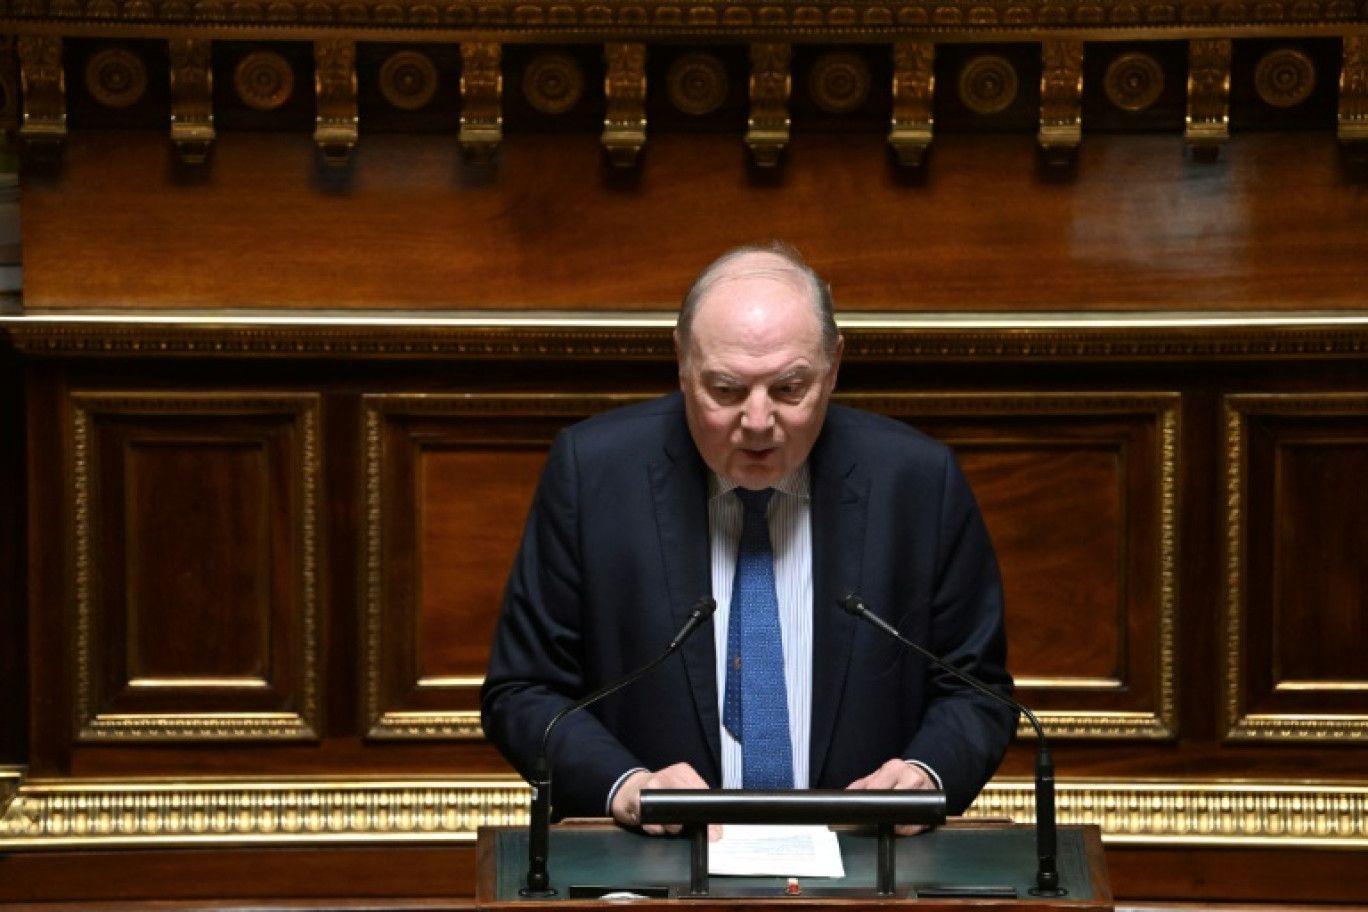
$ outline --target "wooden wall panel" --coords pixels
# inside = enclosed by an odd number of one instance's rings
[[[1362,519],[1368,512],[1368,396],[1353,393],[1333,395],[1232,395],[1226,398],[1229,551],[1226,620],[1226,719],[1231,739],[1308,739],[1349,744],[1368,735],[1368,622],[1364,615],[1368,586],[1364,571],[1368,532]]]
[[[1017,679],[1020,699],[1036,710],[1052,736],[1086,738],[1167,738],[1177,733],[1175,545],[1178,396],[1169,394],[1006,392],[978,394],[892,394],[849,397],[848,401],[899,417],[954,446],[985,514],[1004,575],[1011,648],[1009,665]]]
[[[504,585],[520,540],[524,521],[552,437],[563,426],[625,401],[622,396],[509,395],[477,394],[378,394],[366,396],[368,507],[366,534],[367,571],[366,706],[370,738],[480,738],[478,695]]]
[[[318,399],[308,395],[246,394],[203,396],[174,393],[116,392],[73,395],[72,489],[75,585],[75,708],[80,740],[316,738],[319,710],[316,537],[317,431]]]

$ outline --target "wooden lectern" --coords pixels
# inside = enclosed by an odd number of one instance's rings
[[[843,912],[886,906],[928,905],[949,909],[990,908],[1013,912],[1113,912],[1114,904],[1097,826],[1062,826],[1058,833],[1058,865],[1065,897],[1043,898],[1030,895],[1036,872],[1035,830],[1032,826],[956,820],[928,832],[896,840],[896,887],[892,895],[878,895],[876,888],[876,836],[866,829],[837,830],[846,874],[841,879],[711,877],[706,896],[690,893],[690,840],[686,837],[652,837],[625,830],[609,822],[564,824],[552,828],[549,859],[554,896],[531,899],[520,895],[528,865],[528,830],[520,827],[482,827],[478,834],[477,907],[494,912],[548,904],[567,904],[576,909],[621,909],[623,905],[680,904],[698,912],[755,912],[760,904],[773,912],[799,912],[819,906],[839,906]],[[607,891],[639,895],[641,899],[604,899]]]

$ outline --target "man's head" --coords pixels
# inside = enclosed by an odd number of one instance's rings
[[[780,245],[738,248],[722,256],[699,275],[685,299],[674,336],[690,432],[707,466],[746,488],[767,488],[805,462],[821,429],[838,371],[843,342],[836,327],[828,288],[791,248]]]

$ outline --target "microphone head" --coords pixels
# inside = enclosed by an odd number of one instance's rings
[[[845,611],[853,616],[859,617],[867,613],[868,609],[862,597],[857,593],[851,592],[838,601],[838,605]]]
[[[709,596],[704,596],[695,602],[691,610],[691,615],[697,618],[700,622],[706,620],[715,613],[717,605],[715,600]]]

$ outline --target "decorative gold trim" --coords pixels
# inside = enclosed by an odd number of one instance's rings
[[[1204,0],[1139,0],[1133,3],[1108,3],[1097,0],[1029,5],[1015,0],[983,0],[971,6],[947,0],[893,0],[855,4],[775,3],[764,0],[701,0],[570,4],[557,0],[403,0],[380,4],[358,4],[343,0],[277,0],[228,3],[221,0],[172,0],[152,6],[141,0],[109,0],[99,3],[73,3],[68,0],[26,0],[10,5],[0,24],[32,28],[81,26],[83,32],[114,33],[131,26],[168,25],[182,30],[246,36],[263,34],[295,35],[302,31],[345,30],[355,36],[434,32],[464,40],[481,35],[513,36],[522,40],[592,40],[614,35],[682,39],[719,38],[877,40],[893,32],[1012,38],[1034,29],[1148,36],[1169,33],[1184,37],[1220,29],[1266,35],[1271,28],[1325,33],[1361,18],[1361,9],[1351,0],[1266,0],[1257,4],[1212,4]]]
[[[1368,33],[1360,32],[1343,37],[1343,59],[1340,80],[1340,92],[1338,110],[1338,139],[1344,143],[1358,143],[1368,141]]]
[[[174,38],[169,40],[171,106],[171,138],[178,148],[183,161],[189,164],[203,163],[215,138],[212,87],[211,43],[206,40],[187,38]]]
[[[1108,65],[1104,79],[1105,94],[1111,103],[1121,110],[1131,113],[1139,113],[1153,106],[1162,95],[1165,84],[1163,68],[1152,55],[1139,52],[1121,54]]]
[[[750,46],[751,73],[749,87],[751,105],[745,142],[751,151],[755,164],[761,167],[775,167],[782,151],[788,144],[790,133],[789,103],[791,90],[791,45],[783,43],[755,43]]]
[[[460,128],[458,140],[464,156],[472,163],[487,164],[492,160],[502,140],[502,78],[501,69],[502,45],[496,42],[480,41],[461,42],[462,70],[459,84],[461,100]]]
[[[1322,416],[1334,414],[1368,418],[1368,396],[1361,393],[1329,394],[1284,394],[1231,394],[1224,399],[1225,453],[1226,586],[1224,598],[1224,667],[1226,688],[1224,701],[1226,737],[1233,741],[1314,741],[1318,743],[1358,742],[1368,737],[1368,714],[1318,713],[1301,711],[1294,713],[1248,713],[1243,675],[1246,660],[1245,593],[1247,517],[1244,512],[1247,483],[1249,416],[1313,414]],[[1321,689],[1344,691],[1348,682],[1330,682]],[[1365,689],[1364,682],[1352,682],[1354,691]]]
[[[66,116],[65,79],[62,57],[63,51],[62,37],[24,34],[18,37],[17,49],[19,62],[23,111],[18,137],[27,145],[40,153],[49,153],[61,148],[67,135]]]
[[[544,394],[393,394],[363,395],[364,433],[363,475],[366,488],[365,516],[363,532],[365,615],[362,661],[364,670],[363,714],[368,723],[367,737],[378,739],[442,740],[484,738],[478,711],[407,711],[388,708],[382,695],[384,681],[385,557],[384,553],[385,501],[382,483],[386,473],[386,452],[382,430],[389,414],[411,416],[522,417],[555,417],[573,421],[622,405],[651,397],[637,394],[572,395]],[[448,676],[404,683],[419,689],[448,688],[479,692],[483,676]]]
[[[899,42],[894,45],[893,102],[892,123],[888,140],[895,150],[900,165],[914,167],[921,165],[926,150],[932,142],[933,116],[935,44],[931,42]]]
[[[1071,161],[1082,139],[1082,113],[1084,44],[1079,40],[1053,40],[1042,43],[1041,109],[1038,141],[1048,160],[1057,164]]]
[[[0,785],[14,796],[7,806],[0,800],[0,852],[126,848],[198,848],[228,846],[312,846],[372,844],[470,844],[481,826],[526,826],[530,793],[524,782],[508,777],[466,778],[461,777],[159,780],[19,780],[20,771],[0,772]],[[1108,845],[1349,849],[1368,849],[1368,785],[1337,782],[1262,782],[1206,780],[1127,782],[1083,780],[1056,783],[1057,819],[1063,825],[1098,825]],[[966,816],[1034,822],[1034,796],[1030,779],[1003,778],[990,782]]]
[[[1051,738],[1108,740],[1121,739],[1168,739],[1178,732],[1177,673],[1177,574],[1178,534],[1177,495],[1179,449],[1178,445],[1180,394],[1168,393],[1083,392],[1063,393],[929,393],[835,394],[836,401],[893,416],[966,415],[1147,414],[1155,421],[1158,441],[1154,456],[1158,477],[1157,506],[1158,523],[1156,651],[1152,658],[1156,675],[1155,705],[1152,712],[1084,711],[1038,711],[1036,715]],[[1024,737],[1032,737],[1031,725],[1023,718],[1018,731]],[[1074,687],[1072,680],[1054,681],[1055,686]],[[1099,683],[1088,678],[1083,685],[1092,689]],[[1037,678],[1035,686],[1049,686],[1051,682]]]
[[[986,117],[1002,113],[1010,107],[1017,97],[1019,82],[1016,70],[1012,63],[1004,57],[994,54],[981,54],[966,62],[959,72],[957,87],[960,100],[972,113]]]
[[[1271,106],[1281,108],[1292,108],[1308,100],[1316,84],[1315,65],[1307,54],[1293,48],[1282,48],[1266,53],[1255,67],[1254,80],[1256,89],[1261,99]]]
[[[322,467],[317,444],[319,397],[310,394],[290,395],[263,393],[195,394],[141,391],[137,392],[73,392],[71,525],[74,532],[74,636],[75,669],[74,720],[78,742],[118,741],[123,742],[199,740],[312,740],[318,737],[320,709],[318,679],[317,479]],[[298,712],[224,713],[110,713],[99,711],[93,641],[96,634],[92,586],[95,521],[90,512],[97,468],[91,450],[95,414],[159,414],[210,411],[216,413],[263,414],[286,412],[297,414],[301,441],[300,463],[301,501],[298,533],[301,544],[300,708]]]
[[[0,316],[0,329],[20,352],[35,356],[235,357],[245,355],[275,358],[319,357],[582,359],[673,360],[674,313],[512,313],[486,312],[433,314],[361,312],[217,312],[206,314],[140,311],[123,314],[52,313]],[[1241,360],[1368,356],[1368,312],[1301,312],[987,315],[844,313],[840,318],[847,360],[1026,361],[1197,358]]]
[[[342,166],[348,162],[359,137],[358,90],[355,62],[356,58],[356,42],[344,39],[329,39],[314,42],[316,109],[314,141],[319,148],[325,162],[333,166]]]
[[[715,55],[700,51],[681,56],[673,62],[667,75],[667,93],[673,105],[683,113],[696,117],[702,117],[718,109],[726,100],[731,85],[725,65]]]
[[[428,105],[436,95],[440,82],[440,76],[436,66],[428,55],[420,51],[408,49],[398,51],[390,55],[380,67],[377,79],[379,90],[387,102],[396,109],[407,112],[420,110]]]
[[[606,66],[605,87],[606,113],[601,141],[615,167],[630,167],[635,164],[638,154],[645,144],[647,120],[645,110],[647,85],[646,70],[647,46],[640,43],[609,43],[604,48]]]
[[[234,70],[234,87],[240,99],[249,107],[258,111],[273,111],[284,105],[293,94],[295,78],[291,65],[284,57],[274,51],[262,50],[249,53],[240,60]]]
[[[1202,160],[1211,160],[1219,153],[1219,149],[1229,138],[1229,119],[1228,106],[1233,42],[1229,38],[1192,40],[1189,44],[1188,102],[1185,137],[1195,156]]]
[[[96,101],[105,106],[116,109],[130,107],[142,99],[147,89],[148,79],[147,67],[140,55],[122,46],[102,49],[91,56],[85,69],[85,82],[87,90]]]
[[[576,106],[582,98],[584,86],[584,77],[579,64],[572,55],[562,52],[545,52],[535,56],[525,67],[522,85],[524,97],[531,106],[542,113],[554,116],[568,112]]]
[[[849,114],[860,109],[868,99],[872,81],[868,65],[860,55],[849,51],[831,51],[821,56],[813,65],[809,73],[809,93],[815,104],[825,112],[836,115]]]

